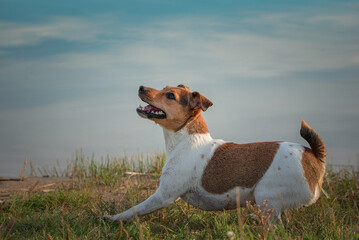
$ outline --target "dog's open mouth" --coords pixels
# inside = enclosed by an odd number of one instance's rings
[[[147,118],[152,118],[165,119],[166,117],[166,113],[162,110],[156,107],[151,105],[146,105],[148,106],[142,107],[141,105],[136,109],[138,114],[142,117]]]

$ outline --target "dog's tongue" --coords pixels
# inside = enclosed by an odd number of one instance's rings
[[[161,110],[151,105],[146,105],[148,106],[145,106],[144,110],[147,111],[159,111]]]

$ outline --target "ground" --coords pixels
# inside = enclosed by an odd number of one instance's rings
[[[159,182],[160,170],[144,173],[127,171],[134,169],[118,164],[108,164],[98,167],[91,165],[82,171],[74,171],[71,178],[43,177],[27,177],[22,181],[17,180],[10,181],[0,178],[0,239],[178,239],[227,239],[227,233],[232,232],[236,235],[235,239],[359,239],[359,182],[355,174],[344,172],[340,174],[329,172],[326,176],[323,186],[322,195],[316,203],[310,206],[286,211],[283,215],[283,225],[266,228],[268,223],[263,213],[250,204],[247,208],[238,209],[231,211],[202,211],[182,201],[177,201],[168,208],[162,209],[130,223],[108,222],[99,217],[105,214],[115,214],[130,208],[146,199],[157,189]],[[155,169],[161,169],[160,165]]]
[[[14,196],[29,193],[38,193],[43,194],[60,189],[67,190],[78,189],[87,185],[91,184],[91,179],[86,181],[81,181],[77,178],[59,177],[25,177],[22,182],[17,178],[0,178],[0,201],[2,202],[7,200]],[[120,185],[109,186],[105,184],[102,184],[95,180],[92,181],[93,185],[91,187],[94,196],[100,194],[102,199],[102,200],[120,203],[124,200],[127,190],[136,186],[140,186],[140,189],[136,189],[143,193],[149,190],[152,191],[158,186],[159,179],[147,175],[137,176],[139,175],[128,175],[124,178]]]
[[[77,184],[75,180],[69,178],[47,177],[49,178],[35,177],[25,177],[23,181],[20,181],[20,179],[14,178],[10,179],[4,178],[0,178],[0,200],[5,200],[10,198],[15,195],[27,192],[32,192],[45,193],[54,191],[59,188],[62,189],[71,189],[76,188]]]

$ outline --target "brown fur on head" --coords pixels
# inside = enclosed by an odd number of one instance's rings
[[[144,108],[140,106],[137,111],[140,116],[152,120],[165,128],[176,132],[184,127],[202,111],[206,111],[213,103],[198,92],[190,92],[189,88],[181,84],[176,87],[170,87],[168,86],[161,90],[141,86],[139,90],[139,98],[150,105]]]

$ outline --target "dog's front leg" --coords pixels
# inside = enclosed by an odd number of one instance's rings
[[[150,213],[156,210],[170,206],[180,195],[182,193],[177,193],[172,191],[168,192],[168,188],[166,187],[166,191],[164,191],[164,187],[160,185],[156,192],[147,199],[141,203],[126,211],[119,214],[113,215],[104,215],[103,218],[107,220],[111,220],[113,221],[117,220],[130,221],[137,215],[139,217]]]

